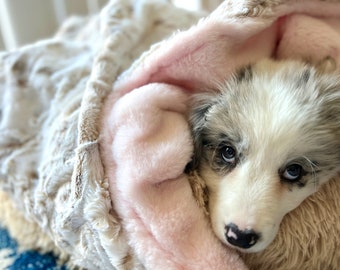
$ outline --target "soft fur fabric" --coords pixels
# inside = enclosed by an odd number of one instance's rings
[[[30,45],[11,52],[2,52],[0,60],[0,101],[1,105],[0,132],[0,187],[6,194],[1,194],[1,222],[8,226],[12,234],[29,248],[39,247],[59,253],[58,249],[70,255],[73,264],[91,269],[130,269],[139,267],[139,263],[129,249],[118,218],[114,212],[98,148],[98,125],[103,102],[112,89],[112,84],[120,73],[154,43],[169,36],[178,29],[186,28],[195,23],[202,14],[185,11],[177,8],[165,1],[134,1],[118,0],[109,2],[100,14],[89,19],[73,18],[67,21],[53,38]],[[25,219],[29,220],[26,231],[16,229],[23,226]],[[35,240],[43,233],[52,239],[40,238],[42,244]],[[18,218],[14,211],[20,211],[25,218]],[[35,232],[35,237],[26,234],[28,229]],[[7,207],[13,203],[18,210]],[[57,247],[50,247],[52,242]]]
[[[236,252],[224,247],[213,235],[207,219],[196,203],[186,176],[183,172],[186,165],[190,160],[192,151],[192,145],[190,133],[185,114],[187,107],[187,98],[183,89],[165,84],[149,84],[125,95],[116,102],[114,106],[108,102],[105,108],[104,115],[106,120],[103,125],[102,153],[106,171],[109,177],[110,188],[115,208],[121,219],[129,244],[144,266],[148,269],[226,269],[245,269]]]
[[[139,228],[152,233],[149,237],[166,241],[166,236],[156,219],[150,219],[144,207],[149,210],[150,199],[138,198],[136,203],[136,194],[149,193],[147,187],[156,185],[167,185],[186,180],[181,172],[188,160],[187,152],[191,145],[186,138],[188,130],[184,128],[179,133],[171,126],[179,120],[178,127],[182,126],[180,114],[185,115],[185,109],[178,110],[178,106],[185,101],[185,96],[175,100],[169,96],[169,92],[184,92],[189,96],[195,92],[206,91],[213,88],[215,83],[229,77],[234,70],[244,65],[262,58],[270,57],[278,59],[292,58],[317,63],[326,57],[331,57],[338,63],[340,48],[340,34],[338,30],[340,15],[340,4],[335,2],[301,1],[268,1],[260,3],[249,1],[225,1],[217,10],[190,30],[180,33],[154,47],[140,58],[133,66],[118,79],[114,86],[114,94],[109,97],[104,114],[106,120],[102,126],[102,133],[106,134],[104,142],[105,148],[103,159],[109,177],[111,198],[123,197],[114,205],[120,205],[117,209],[120,216],[129,223],[131,219],[136,219],[136,212],[140,221]],[[323,266],[333,269],[337,267],[338,253],[337,249],[333,252],[328,252],[329,257],[335,259],[312,261],[307,252],[303,260],[309,262],[308,267],[317,268]],[[134,250],[138,250],[138,242],[146,240],[134,233],[134,229],[126,225],[127,236]],[[118,145],[128,145],[128,141],[133,142],[129,160],[122,160],[122,154],[115,153]],[[168,193],[159,194],[163,199],[177,193],[181,195],[181,187],[168,189]],[[167,101],[165,108],[162,102],[152,114],[148,112],[156,102],[160,102],[162,94]],[[161,202],[154,198],[155,209],[164,209]],[[130,164],[139,165],[138,174],[134,174]],[[144,152],[149,152],[148,159],[139,159]],[[153,140],[163,142],[157,147],[152,145]],[[172,225],[169,219],[162,218],[162,221]],[[336,240],[335,231],[328,231]],[[133,180],[133,194],[129,183]],[[138,112],[134,113],[131,107],[138,108]],[[128,104],[125,109],[121,107],[121,103]],[[149,123],[158,123],[156,129]],[[136,142],[142,143],[143,151],[137,151],[142,148]],[[162,139],[161,134],[170,136]],[[170,175],[167,168],[173,168]],[[192,213],[197,210],[193,209],[186,213]],[[172,149],[167,148],[169,144],[173,145]],[[154,118],[156,114],[162,121]],[[111,145],[110,151],[105,145]],[[124,184],[118,180],[124,178]],[[284,267],[291,267],[286,262]],[[166,115],[171,112],[172,118]],[[287,262],[295,263],[288,258]],[[155,159],[158,166],[154,167]],[[166,131],[165,127],[172,127]],[[158,139],[151,139],[154,135]],[[337,230],[338,225],[333,223]],[[131,214],[125,209],[130,209]],[[321,17],[327,15],[327,19]],[[332,210],[338,212],[336,208]]]
[[[296,1],[258,0],[226,1],[209,16],[188,30],[176,33],[169,39],[164,39],[177,29],[183,29],[195,24],[200,15],[174,8],[168,1],[145,0],[135,1],[117,0],[110,2],[101,14],[88,21],[68,22],[56,37],[15,51],[2,54],[0,62],[0,92],[2,105],[0,151],[0,185],[26,217],[39,225],[58,247],[70,255],[75,264],[91,269],[142,269],[146,267],[150,269],[244,269],[244,264],[236,253],[221,245],[212,234],[203,211],[196,202],[189,184],[188,176],[182,172],[190,159],[192,148],[189,129],[186,122],[187,106],[186,101],[191,94],[201,91],[209,91],[216,81],[227,78],[237,67],[264,57],[289,58],[305,58],[316,62],[328,55],[339,61],[339,31],[340,1],[302,0]],[[319,248],[302,252],[301,260],[313,264],[310,269],[327,268],[336,270],[339,256],[337,248],[321,260],[312,260]],[[331,209],[326,213],[339,213],[339,205],[327,203],[338,198],[340,192],[337,184],[324,202]],[[339,234],[339,221],[337,217],[331,226],[318,226],[314,227],[332,235],[335,240]],[[277,246],[276,254],[286,253],[285,269],[293,268],[295,254],[289,253],[285,246]],[[268,254],[257,261],[272,265],[279,256]],[[299,229],[304,218],[301,214],[293,227]],[[308,246],[311,242],[292,242],[289,246],[302,244]],[[152,44],[156,44],[148,52],[141,54]],[[13,217],[8,223],[17,222]],[[247,259],[251,266],[255,263]]]

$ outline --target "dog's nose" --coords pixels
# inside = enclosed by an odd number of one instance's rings
[[[251,229],[241,230],[239,230],[238,226],[233,223],[231,223],[225,226],[226,233],[225,231],[225,236],[228,242],[232,245],[242,248],[247,249],[255,245],[260,237],[258,233]]]

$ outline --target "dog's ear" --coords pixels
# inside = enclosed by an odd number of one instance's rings
[[[187,166],[186,171],[192,171],[198,168],[200,161],[202,157],[202,151],[205,144],[204,139],[204,131],[206,126],[207,116],[212,106],[216,103],[217,99],[216,96],[219,94],[213,93],[201,93],[203,94],[198,94],[193,97],[191,101],[191,111],[189,117],[189,123],[191,127],[194,146],[194,151],[193,156],[191,162]]]
[[[327,56],[324,58],[315,65],[315,69],[316,68],[318,73],[320,74],[331,73],[336,71],[337,66],[336,62],[334,58],[330,56]]]

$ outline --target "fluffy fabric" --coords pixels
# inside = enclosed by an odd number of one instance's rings
[[[169,251],[176,255],[176,247],[185,258],[186,254],[182,250],[181,233],[186,230],[173,224],[172,208],[177,209],[178,201],[183,208],[181,213],[185,216],[176,215],[176,220],[187,227],[192,227],[192,236],[184,232],[185,237],[193,237],[200,229],[202,218],[192,218],[197,211],[194,204],[188,205],[192,197],[183,194],[183,181],[188,191],[187,176],[182,174],[184,168],[190,159],[191,144],[185,119],[186,112],[185,103],[188,96],[201,91],[208,91],[213,88],[215,83],[228,78],[237,68],[265,57],[280,59],[292,58],[306,60],[317,63],[329,56],[339,62],[340,42],[339,22],[340,16],[340,4],[332,2],[304,1],[266,1],[261,3],[250,1],[225,1],[217,10],[189,30],[178,34],[154,47],[140,58],[133,66],[118,79],[114,86],[114,93],[109,97],[105,107],[102,129],[103,160],[109,180],[111,197],[115,200],[116,209],[123,222],[128,241],[146,266],[156,268],[161,266],[155,261],[146,261],[159,258],[161,253],[164,259]],[[327,251],[330,257],[311,260],[308,253],[300,252],[296,254],[305,255],[304,260],[308,269],[322,267],[333,268],[337,266],[339,255],[336,248],[333,253]],[[248,264],[256,270],[258,266],[272,268],[272,263],[260,264],[268,258],[261,260],[251,260],[249,255]],[[330,220],[335,230],[326,231],[335,238],[339,225]],[[152,245],[152,250],[145,248],[150,241],[157,241],[162,250]],[[290,268],[288,262],[295,266],[297,261],[285,260],[284,269]],[[180,264],[186,268],[191,264],[183,259]],[[206,242],[207,237],[201,233],[200,243]],[[210,258],[209,247],[205,252],[204,258]],[[164,224],[170,224],[171,230],[164,230]],[[177,242],[175,246],[169,241],[168,236]],[[189,248],[183,247],[185,251],[194,254]],[[332,210],[339,212],[335,204]],[[172,261],[178,262],[178,254]],[[330,247],[337,245],[332,241]],[[185,202],[178,199],[185,197]],[[153,212],[149,213],[152,205]],[[144,253],[151,254],[145,257]]]
[[[183,173],[186,165],[191,160],[192,146],[190,132],[185,115],[187,108],[187,97],[183,89],[171,85],[154,83],[146,85],[123,96],[113,105],[108,102],[104,115],[102,147],[103,158],[113,200],[117,212],[122,220],[129,244],[144,266],[149,269],[245,269],[236,252],[224,247],[214,236],[205,215],[198,206],[193,196],[187,176]]]
[[[193,194],[201,194],[198,189],[192,189],[190,183],[197,187],[194,180],[183,172],[192,152],[192,143],[186,118],[188,97],[195,93],[209,90],[217,81],[227,78],[238,67],[264,57],[285,58],[302,58],[314,62],[329,56],[339,61],[339,35],[340,5],[338,1],[305,0],[283,1],[276,0],[258,1],[250,0],[226,1],[207,17],[196,23],[201,15],[174,8],[168,1],[144,0],[117,0],[110,2],[101,14],[87,21],[79,20],[67,23],[55,38],[1,55],[0,66],[1,123],[0,128],[0,186],[9,195],[26,218],[37,224],[51,238],[58,248],[69,254],[73,263],[91,269],[246,269],[245,265],[236,252],[220,244],[210,229],[208,219]],[[314,253],[303,253],[304,260],[314,264],[312,269],[337,267],[339,255],[337,245],[335,251],[327,253],[335,259],[310,260]],[[335,217],[334,231],[327,230],[328,226],[316,226],[330,233],[335,240],[339,232],[339,221]],[[338,184],[328,196],[336,199],[340,193]],[[251,265],[264,265],[262,260],[245,259]],[[339,204],[333,204],[328,212],[339,213]],[[177,29],[184,29],[197,24],[188,30],[176,32],[171,38],[165,39]],[[293,260],[288,257],[285,262],[288,270]],[[282,246],[275,251],[282,254]],[[151,50],[140,55],[152,45]],[[268,261],[276,255],[268,255]],[[10,219],[7,224],[17,221]]]
[[[169,36],[178,29],[183,29],[195,24],[202,14],[190,12],[177,8],[165,1],[134,1],[118,0],[109,2],[99,15],[89,19],[73,18],[66,22],[53,38],[30,45],[11,52],[2,52],[0,60],[0,101],[1,105],[0,142],[0,187],[7,194],[1,195],[0,212],[7,216],[1,220],[9,229],[12,234],[29,248],[43,247],[45,252],[51,250],[61,253],[58,249],[70,255],[70,260],[73,264],[90,269],[128,269],[142,267],[129,248],[118,217],[113,209],[108,187],[98,147],[100,113],[104,99],[112,90],[112,85],[118,75],[154,43]],[[43,232],[50,238],[40,238],[41,243],[21,229],[24,219],[14,214],[19,210],[28,221],[26,228],[35,232],[37,238]],[[9,196],[18,210],[7,208],[5,202]]]

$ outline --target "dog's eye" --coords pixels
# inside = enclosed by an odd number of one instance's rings
[[[290,182],[294,182],[300,180],[304,172],[302,166],[298,164],[293,164],[288,166],[287,166],[282,175],[282,177],[286,180]]]
[[[234,148],[230,146],[224,146],[221,150],[221,155],[224,161],[228,163],[235,163],[236,157],[236,152]]]

